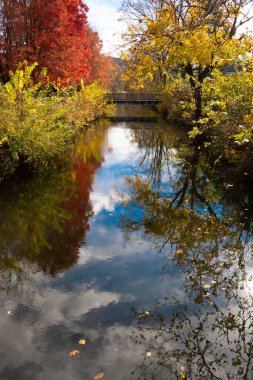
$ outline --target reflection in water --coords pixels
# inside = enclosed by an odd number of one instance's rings
[[[116,117],[125,118],[123,117],[130,118],[142,118],[157,117],[157,111],[149,106],[148,105],[130,104],[118,104],[116,110],[115,118]]]
[[[106,130],[102,124],[96,128],[89,130],[79,142],[76,150],[74,162],[70,170],[53,175],[48,178],[40,178],[18,182],[9,183],[1,190],[0,199],[0,218],[3,222],[1,226],[0,243],[0,252],[1,268],[6,269],[10,268],[21,269],[19,264],[22,259],[37,263],[41,269],[49,273],[54,274],[61,270],[71,267],[78,259],[78,249],[85,239],[86,233],[89,227],[88,219],[93,214],[89,199],[95,172],[102,162],[102,145],[104,141]]]
[[[136,378],[159,378],[166,375],[170,378],[204,379],[251,379],[253,375],[253,321],[252,317],[253,307],[253,280],[251,243],[252,239],[252,220],[250,216],[252,209],[252,202],[248,194],[240,188],[229,193],[228,188],[235,186],[231,183],[216,183],[217,179],[212,168],[198,149],[186,152],[177,152],[172,166],[170,191],[166,194],[166,184],[161,176],[162,156],[155,153],[163,148],[165,139],[161,139],[156,145],[148,144],[149,167],[153,172],[148,179],[144,177],[129,178],[128,182],[131,186],[132,196],[128,206],[135,205],[131,219],[125,219],[125,226],[129,232],[138,225],[143,226],[147,235],[152,239],[167,262],[161,269],[167,271],[173,261],[184,274],[184,297],[173,297],[173,291],[168,292],[165,303],[158,302],[150,316],[145,315],[145,323],[139,323],[140,332],[133,337],[136,343],[141,341],[147,345],[147,351],[153,352],[153,360],[146,358],[139,368],[144,372]],[[143,215],[135,214],[136,204],[143,209]],[[143,157],[143,163],[147,157],[145,151]],[[137,317],[144,315],[136,313]]]
[[[230,178],[228,173],[217,173],[201,151],[190,147],[184,133],[178,129],[160,124],[120,124],[109,127],[100,125],[87,131],[79,142],[70,168],[50,177],[9,183],[0,193],[0,215],[1,219],[0,242],[1,287],[0,298],[0,378],[4,380],[28,380],[93,379],[97,373],[105,373],[105,379],[212,379],[252,379],[252,317],[253,277],[251,248],[252,212],[252,199],[247,182]],[[69,357],[67,353],[76,348],[80,353],[75,357]],[[87,340],[84,348],[77,344],[80,339]]]

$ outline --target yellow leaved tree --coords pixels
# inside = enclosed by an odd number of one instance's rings
[[[253,2],[250,0],[125,0],[122,6],[122,10],[129,24],[127,32],[123,36],[125,43],[123,56],[129,63],[128,69],[125,75],[125,79],[130,81],[133,87],[139,89],[144,87],[144,83],[158,75],[161,82],[168,73],[168,69],[183,73],[190,81],[195,105],[195,118],[199,119],[202,115],[202,85],[204,81],[211,73],[214,68],[221,67],[232,64],[237,65],[244,59],[248,59],[252,44],[252,39],[246,32],[240,33],[241,28],[252,18],[250,6]]]

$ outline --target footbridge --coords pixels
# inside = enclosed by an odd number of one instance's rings
[[[109,93],[108,96],[108,101],[109,103],[122,104],[148,104],[153,105],[157,104],[161,101],[162,95],[163,94],[153,93],[138,93],[132,92],[134,93],[120,92],[115,92],[113,93]]]

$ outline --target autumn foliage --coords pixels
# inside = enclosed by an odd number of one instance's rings
[[[149,0],[144,1],[134,0],[124,0],[123,9],[129,24],[127,32],[123,35],[125,42],[125,50],[123,57],[128,63],[128,69],[124,77],[134,89],[144,89],[146,84],[156,80],[165,85],[170,72],[182,73],[189,81],[195,103],[195,119],[198,120],[203,115],[202,92],[203,81],[210,76],[215,68],[222,68],[227,65],[238,65],[244,57],[248,57],[252,50],[252,38],[243,31],[242,26],[246,25],[253,18],[248,6],[253,1],[243,0]]]
[[[15,69],[19,62],[26,60],[28,63],[39,62],[35,75],[40,73],[42,68],[47,68],[47,73],[51,81],[56,81],[59,77],[65,84],[68,80],[71,84],[78,84],[82,77],[88,84],[95,79],[101,79],[105,84],[108,83],[109,78],[105,71],[109,71],[109,60],[101,52],[102,44],[98,36],[90,27],[87,20],[88,7],[80,0],[0,0],[0,73],[2,81],[6,82],[9,78],[9,71]]]

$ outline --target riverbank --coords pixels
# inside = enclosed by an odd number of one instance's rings
[[[0,181],[21,169],[28,173],[38,174],[48,169],[62,164],[73,147],[76,138],[82,129],[87,127],[92,121],[102,116],[108,108],[105,98],[107,91],[96,83],[89,85],[81,84],[78,90],[72,87],[58,87],[52,84],[45,79],[44,83],[34,83],[32,79],[36,64],[17,69],[8,83],[4,85],[0,84],[0,110],[1,114],[0,127]]]
[[[171,120],[178,125],[183,126],[189,133],[192,143],[205,150],[215,164],[223,163],[235,171],[235,173],[243,173],[245,172],[253,174],[252,170],[253,154],[253,137],[252,132],[253,118],[252,105],[253,83],[253,73],[247,65],[247,70],[241,69],[227,75],[218,70],[212,72],[212,77],[206,78],[202,85],[201,116],[199,119],[195,120],[195,107],[194,98],[190,84],[188,80],[183,78],[177,78],[170,83],[164,91],[164,97],[159,108],[160,112],[169,120]]]

